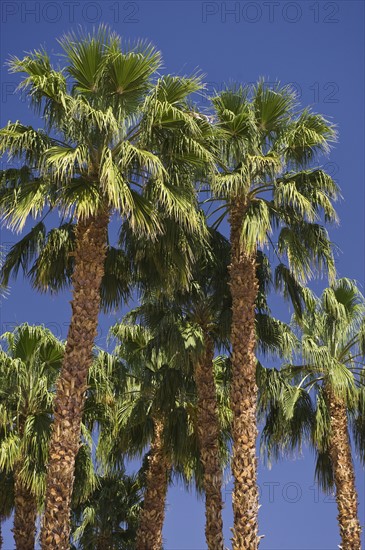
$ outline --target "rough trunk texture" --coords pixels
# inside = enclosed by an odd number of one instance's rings
[[[107,239],[108,215],[104,213],[96,217],[91,217],[87,220],[78,222],[76,232],[75,268],[72,280],[73,284],[72,317],[68,332],[65,355],[56,391],[54,421],[50,446],[45,506],[41,536],[42,550],[65,550],[69,548],[70,526],[70,506],[73,487],[75,460],[80,444],[80,430],[87,386],[87,375],[92,362],[92,350],[97,331],[100,302],[100,286],[104,271]]]
[[[330,414],[331,429],[330,446],[330,453],[336,490],[336,499],[338,510],[338,520],[340,529],[341,543],[342,550],[361,550],[361,529],[358,517],[358,500],[355,482],[355,477],[348,431],[347,411],[344,402],[334,394],[328,387],[325,392],[326,399]]]
[[[231,404],[233,415],[233,426],[232,430],[233,440],[232,474],[234,479],[233,504],[234,525],[232,542],[234,550],[257,550],[259,541],[258,536],[258,500],[256,443],[257,435],[256,414],[257,398],[255,346],[256,342],[255,329],[255,305],[258,289],[258,283],[256,277],[256,263],[255,254],[247,254],[240,245],[240,237],[242,221],[246,208],[244,201],[238,201],[231,206],[230,214],[232,256],[230,268],[230,284],[232,300],[232,321],[231,334],[232,356],[232,377]]]
[[[148,468],[146,486],[146,490],[144,496],[144,504],[141,513],[140,521],[137,533],[136,544],[136,550],[162,550],[162,533],[165,511],[165,504],[168,485],[168,480],[170,468],[170,464],[165,452],[164,447],[163,435],[164,427],[163,421],[159,418],[154,420],[154,434],[152,443],[148,460]]]
[[[224,550],[222,511],[222,470],[220,462],[219,437],[220,430],[219,423],[216,391],[213,368],[214,343],[207,333],[205,339],[205,352],[203,357],[195,366],[195,379],[198,397],[198,435],[201,460],[204,470],[204,476],[203,480],[205,495],[205,508],[206,520],[205,531],[208,550]]]
[[[13,532],[15,544],[17,550],[34,550],[35,544],[37,505],[36,499],[32,494],[23,484],[19,476],[19,471],[21,467],[20,464],[15,468],[14,475],[14,515]]]

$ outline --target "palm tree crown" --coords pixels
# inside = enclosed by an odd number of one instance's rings
[[[247,252],[253,251],[262,246],[272,243],[270,237],[275,229],[282,226],[277,238],[276,252],[281,256],[287,256],[290,270],[301,279],[311,276],[313,266],[323,268],[326,264],[333,276],[334,265],[326,230],[318,224],[322,211],[326,221],[334,222],[338,219],[332,203],[338,197],[339,191],[333,179],[319,167],[311,167],[319,154],[327,153],[336,136],[335,128],[320,115],[312,113],[308,109],[298,110],[295,94],[287,87],[270,88],[261,80],[252,91],[248,88],[240,87],[226,90],[212,98],[220,139],[220,159],[218,176],[211,183],[212,191],[231,213],[244,201],[245,207],[241,209],[240,238]]]

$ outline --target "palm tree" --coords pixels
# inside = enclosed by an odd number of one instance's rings
[[[0,360],[1,379],[0,392],[0,406],[1,410],[0,421],[1,434],[0,443],[0,460],[1,476],[5,483],[13,482],[14,506],[14,526],[13,530],[16,548],[20,550],[34,549],[36,528],[35,523],[38,510],[44,493],[45,473],[52,416],[53,393],[64,353],[63,345],[56,339],[50,331],[40,326],[31,326],[23,323],[11,333],[5,333],[2,337],[6,343],[6,351],[1,351]],[[2,518],[8,514],[9,502],[2,513]]]
[[[321,116],[306,110],[298,111],[293,93],[286,87],[270,89],[261,81],[254,89],[251,97],[246,88],[227,89],[212,98],[217,124],[221,134],[218,173],[211,183],[212,193],[218,198],[229,215],[231,248],[230,285],[232,300],[232,323],[231,334],[232,356],[232,382],[231,405],[233,413],[233,450],[232,471],[234,479],[233,506],[234,515],[233,550],[254,549],[258,548],[258,505],[256,443],[256,405],[257,397],[255,345],[255,306],[258,290],[256,271],[256,248],[270,243],[270,234],[275,226],[280,228],[276,253],[281,257],[287,255],[290,270],[285,270],[280,263],[277,269],[277,275],[285,275],[281,280],[293,283],[295,276],[304,279],[312,274],[313,267],[321,268],[327,265],[333,275],[334,268],[330,245],[325,229],[317,223],[319,213],[323,211],[327,220],[336,220],[336,215],[331,202],[337,195],[337,187],[331,178],[320,168],[310,168],[316,152],[327,152],[330,142],[335,136],[334,128]]]
[[[320,299],[314,300],[302,317],[295,316],[294,321],[300,337],[299,351],[301,358],[301,365],[286,364],[279,372],[268,372],[262,378],[261,406],[267,419],[262,438],[262,449],[277,457],[284,451],[292,451],[300,446],[303,441],[309,441],[317,454],[316,475],[324,490],[331,490],[335,485],[342,550],[361,549],[360,535],[361,531],[358,515],[358,502],[349,434],[349,420],[353,427],[354,437],[360,456],[364,457],[363,437],[361,437],[363,408],[362,403],[363,396],[365,313],[365,300],[354,283],[347,279],[339,279],[330,287],[325,289]],[[315,394],[312,400],[309,394],[313,389]]]
[[[222,487],[222,460],[220,456],[220,441],[221,423],[219,417],[219,406],[217,400],[217,387],[214,369],[215,348],[222,349],[229,352],[229,334],[232,320],[231,307],[231,298],[228,285],[229,277],[228,269],[230,253],[229,243],[213,230],[212,257],[201,263],[197,263],[191,291],[180,298],[182,305],[182,313],[180,321],[184,319],[188,338],[192,339],[192,327],[197,327],[201,343],[201,348],[194,342],[194,351],[192,359],[194,367],[194,376],[197,390],[198,430],[199,447],[204,474],[204,488],[206,499],[206,542],[209,550],[224,550],[221,491]],[[266,296],[270,283],[270,273],[267,259],[262,252],[256,250],[256,277],[258,288],[255,304],[255,323],[256,343],[262,352],[282,355],[286,353],[292,342],[292,336],[286,325],[272,317],[266,300]],[[231,427],[231,415],[229,415],[229,426]]]
[[[195,244],[197,260],[194,264],[188,286],[182,285],[181,280],[176,277],[170,284],[166,284],[166,276],[154,277],[153,281],[142,273],[139,283],[143,291],[142,304],[128,315],[129,319],[139,320],[154,334],[155,347],[169,348],[172,355],[177,354],[187,364],[191,362],[197,395],[197,433],[201,463],[203,470],[203,486],[206,503],[206,523],[205,528],[207,545],[210,550],[224,548],[222,512],[222,488],[223,478],[222,467],[223,463],[221,438],[222,428],[220,420],[214,366],[215,346],[228,348],[229,322],[229,295],[227,283],[227,270],[229,254],[229,244],[224,237],[215,231],[210,230],[206,248],[197,243]],[[155,255],[158,263],[160,256]]]
[[[112,328],[111,333],[122,343],[116,350],[116,355],[126,362],[127,373],[126,388],[118,407],[116,417],[111,425],[111,431],[105,430],[103,445],[107,450],[108,457],[132,456],[143,453],[146,446],[150,443],[146,476],[143,509],[140,516],[136,542],[136,549],[162,550],[162,530],[164,518],[166,495],[173,462],[172,450],[169,446],[172,442],[171,437],[175,436],[177,448],[186,444],[188,433],[187,414],[182,405],[184,373],[174,365],[174,358],[168,358],[161,349],[146,349],[152,337],[148,330],[139,325],[129,326],[119,324]],[[184,444],[180,443],[185,437]]]
[[[75,221],[75,249],[68,254],[74,257],[72,313],[62,371],[56,391],[54,422],[48,464],[46,503],[41,538],[43,548],[68,549],[70,531],[69,520],[75,460],[80,441],[80,430],[88,372],[92,359],[92,351],[100,306],[100,292],[106,256],[108,223],[114,212],[127,221],[132,230],[143,232],[152,238],[161,230],[156,210],[162,209],[193,232],[200,230],[201,224],[194,208],[194,191],[191,178],[192,169],[209,161],[210,156],[201,144],[203,135],[209,126],[197,121],[186,101],[187,96],[201,88],[200,78],[161,77],[153,87],[151,79],[161,64],[161,56],[150,44],[140,43],[126,51],[122,50],[120,38],[102,26],[91,35],[66,35],[60,41],[66,56],[66,65],[63,70],[55,70],[46,51],[35,51],[23,59],[11,58],[10,70],[25,74],[20,87],[28,91],[31,103],[42,116],[47,132],[27,127],[17,122],[8,124],[0,133],[0,151],[25,162],[25,168],[5,170],[0,200],[2,219],[10,228],[21,230],[29,217],[44,216],[34,228],[31,236],[34,250],[43,231],[41,224],[50,211],[58,210],[64,220]]]
[[[80,550],[134,550],[134,546],[142,499],[141,482],[138,476],[128,476],[122,471],[115,471],[111,473],[98,476],[96,488],[84,503],[73,509],[73,523],[77,526],[73,533],[73,539]]]
[[[198,415],[196,401],[196,391],[193,377],[192,364],[186,353],[180,353],[179,344],[173,349],[169,343],[160,339],[163,332],[159,327],[154,331],[147,326],[133,324],[133,317],[138,314],[133,310],[124,323],[114,326],[111,333],[124,343],[116,348],[116,355],[123,359],[128,369],[128,385],[122,396],[121,403],[109,427],[102,438],[101,446],[108,458],[114,455],[116,461],[121,454],[133,456],[143,453],[146,446],[150,444],[150,450],[148,455],[143,509],[137,534],[137,548],[162,549],[162,532],[166,495],[170,476],[174,473],[182,477],[186,484],[190,484],[193,479],[199,492],[203,489],[203,480],[199,457],[198,428]],[[225,379],[219,374],[222,370],[221,362],[216,361],[217,384],[219,388],[221,431],[219,438],[222,448],[217,451],[221,458],[220,471],[228,457],[229,418]],[[162,313],[155,309],[155,319]]]

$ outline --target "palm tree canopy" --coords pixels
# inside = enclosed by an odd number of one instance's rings
[[[1,350],[0,355],[1,382],[0,389],[0,428],[1,432],[0,455],[0,467],[3,472],[11,473],[16,463],[21,461],[22,465],[20,473],[26,486],[39,497],[43,494],[44,486],[45,465],[47,460],[48,446],[52,417],[54,389],[56,380],[59,373],[64,351],[64,346],[50,331],[41,326],[31,326],[25,323],[17,327],[14,331],[3,334],[2,338],[5,342],[5,349]]]
[[[23,166],[2,171],[0,210],[3,223],[14,230],[21,231],[29,217],[38,221],[18,247],[14,247],[8,256],[2,279],[6,285],[11,272],[17,273],[20,265],[26,269],[36,262],[29,274],[37,288],[58,290],[69,278],[72,268],[73,243],[71,222],[92,216],[106,210],[121,217],[130,232],[144,235],[151,244],[158,234],[167,233],[164,218],[176,221],[189,233],[205,234],[202,218],[196,209],[194,177],[213,162],[207,146],[212,130],[207,121],[196,116],[195,108],[188,102],[188,96],[204,87],[200,77],[159,76],[157,71],[161,66],[161,54],[151,45],[145,42],[123,45],[121,38],[103,25],[92,33],[68,34],[58,40],[63,50],[63,66],[55,69],[46,51],[37,50],[20,59],[14,57],[9,60],[10,71],[23,74],[19,88],[27,92],[31,105],[42,118],[44,129],[39,130],[12,121],[0,131],[0,151]],[[109,253],[109,278],[102,291],[107,307],[111,307],[125,292],[126,282],[118,279],[119,267],[127,267],[123,255],[111,249]],[[61,226],[47,233],[43,220],[54,209],[61,215]],[[117,288],[116,296],[111,292],[114,282]],[[53,253],[58,261],[52,267]]]
[[[102,464],[120,466],[123,462],[124,457],[142,456],[152,439],[155,418],[163,418],[165,447],[175,475],[181,477],[186,484],[190,485],[194,479],[198,492],[202,487],[202,472],[200,467],[197,434],[196,390],[193,375],[193,367],[189,353],[180,353],[179,348],[172,349],[169,344],[162,345],[159,333],[146,326],[135,324],[129,318],[111,328],[111,336],[119,342],[114,353],[100,358],[109,370],[109,397],[101,408],[100,423],[100,438],[98,448],[98,455]],[[217,357],[214,366],[220,405],[222,462],[227,462],[230,418],[228,403],[228,378],[223,369],[229,370],[225,358]]]
[[[237,87],[225,90],[212,98],[220,143],[220,160],[216,177],[211,182],[212,193],[230,210],[244,204],[242,215],[241,241],[248,253],[272,243],[271,235],[276,231],[277,244],[274,248],[278,258],[286,258],[291,272],[298,280],[305,280],[313,275],[313,270],[329,269],[330,277],[334,277],[334,263],[327,232],[320,222],[323,216],[326,221],[337,222],[337,216],[332,203],[339,195],[338,187],[331,177],[322,169],[313,165],[318,155],[327,153],[336,136],[335,128],[320,115],[298,108],[295,96],[290,87],[278,85],[271,90],[264,81],[260,81],[251,91],[248,87]],[[279,263],[278,279],[282,268]],[[223,214],[217,219],[218,224],[222,218]]]
[[[74,529],[72,537],[75,543],[73,547],[82,550],[91,550],[97,548],[108,548],[118,550],[133,550],[142,499],[142,489],[141,476],[135,475],[127,476],[122,469],[111,473],[98,476],[96,488],[87,500],[73,510],[73,519]]]
[[[266,421],[262,436],[262,453],[279,458],[282,453],[291,452],[301,447],[302,442],[306,442],[313,446],[317,456],[316,473],[318,480],[325,489],[333,487],[333,478],[329,456],[330,417],[325,397],[325,390],[328,386],[335,396],[339,397],[346,405],[354,437],[355,448],[360,458],[364,460],[364,439],[363,435],[364,419],[364,351],[363,344],[365,321],[365,299],[355,283],[347,278],[338,279],[331,287],[325,289],[320,297],[311,302],[302,316],[293,315],[293,328],[298,336],[296,355],[299,364],[286,364],[279,370],[261,370],[259,374],[260,400],[260,414]]]

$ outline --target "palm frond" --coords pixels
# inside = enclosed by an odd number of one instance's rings
[[[20,269],[22,269],[24,274],[28,274],[31,262],[37,257],[45,241],[46,235],[46,230],[45,226],[42,222],[38,222],[22,239],[12,246],[10,250],[6,255],[3,263],[1,267],[1,285],[7,288],[11,276],[16,277]]]

